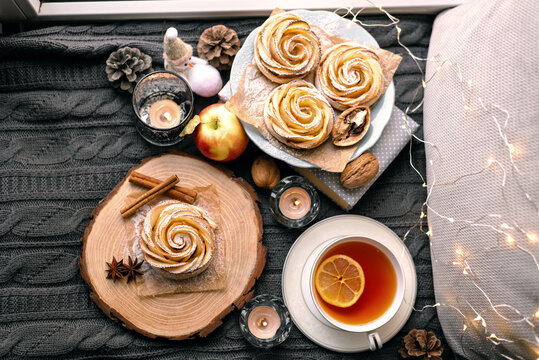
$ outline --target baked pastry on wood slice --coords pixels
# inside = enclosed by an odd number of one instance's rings
[[[92,214],[92,219],[84,233],[82,254],[79,262],[81,275],[90,287],[90,296],[107,316],[122,323],[126,327],[152,338],[157,337],[178,340],[207,336],[221,324],[223,318],[235,308],[240,308],[253,296],[254,286],[264,267],[267,251],[262,242],[262,220],[257,204],[258,198],[254,190],[243,179],[235,178],[230,170],[216,166],[196,157],[184,153],[174,152],[151,157],[132,169],[127,175],[97,207]],[[126,198],[141,189],[127,180],[132,170],[149,175],[161,181],[177,173],[182,186],[192,189],[212,186],[219,198],[221,212],[218,224],[219,240],[226,248],[224,265],[226,270],[226,289],[214,291],[173,293],[161,296],[139,296],[137,292],[137,282],[113,281],[106,278],[107,263],[113,258],[125,260],[131,251],[128,241],[132,218],[123,220],[119,210],[125,205]]]
[[[320,145],[330,136],[334,121],[334,113],[329,103],[313,85],[303,80],[295,80],[289,83],[281,85],[272,91],[266,101],[264,111],[264,121],[269,132],[278,140],[284,144],[297,149],[311,149]]]
[[[274,82],[282,84],[292,80],[304,78],[318,66],[321,56],[321,49],[319,39],[311,30],[310,25],[295,14],[286,12],[271,16],[265,21],[255,39],[254,48],[254,61],[259,70],[269,79]]]
[[[206,270],[212,260],[215,246],[216,237],[213,230],[217,226],[203,210],[195,206],[175,201],[165,201],[156,205],[149,210],[144,219],[140,236],[140,246],[146,260],[158,274],[167,278],[177,280],[185,279],[196,276]]]
[[[353,145],[359,143],[361,140],[367,133],[371,123],[371,112],[369,107],[363,106],[356,106],[342,112],[335,122],[332,132],[333,144],[336,146],[344,147]]]

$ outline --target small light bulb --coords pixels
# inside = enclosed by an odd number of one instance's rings
[[[510,245],[512,245],[515,241],[515,240],[512,236],[508,234],[506,238],[506,242]]]
[[[537,242],[539,240],[537,234],[528,232],[527,234],[526,232],[526,237],[527,237],[529,242],[533,244]]]
[[[455,219],[451,217],[448,217],[447,220],[452,223],[456,222],[455,221]]]
[[[455,251],[457,255],[463,255],[463,250],[461,248],[457,248],[456,251]]]
[[[511,154],[515,153],[515,148],[513,144],[509,144],[507,145],[509,150]]]
[[[490,166],[495,163],[496,163],[496,160],[492,158],[489,158],[487,161],[488,166]]]

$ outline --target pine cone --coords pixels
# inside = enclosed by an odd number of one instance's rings
[[[145,75],[153,71],[152,66],[152,59],[150,56],[143,53],[137,48],[124,47],[110,54],[110,55],[106,62],[106,71],[109,82],[115,87],[132,93],[137,82]]]
[[[436,338],[435,334],[433,332],[424,330],[413,329],[402,339],[402,346],[399,350],[400,355],[404,358],[413,358],[425,360],[442,360],[441,356],[443,351],[440,340]]]
[[[205,30],[200,37],[197,47],[198,56],[203,59],[208,60],[210,64],[220,70],[228,70],[231,68],[233,59],[239,50],[240,46],[240,41],[235,31],[223,25],[217,25]]]

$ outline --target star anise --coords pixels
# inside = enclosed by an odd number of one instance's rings
[[[115,281],[118,279],[122,279],[124,278],[124,274],[126,269],[124,263],[123,265],[123,260],[117,261],[114,256],[113,259],[111,263],[106,263],[108,267],[107,274],[107,278],[112,280]]]
[[[143,262],[139,262],[137,258],[133,260],[129,255],[128,260],[128,264],[125,265],[125,270],[123,274],[127,276],[127,280],[128,284],[131,280],[135,280],[137,275],[143,275],[144,273],[140,268]]]

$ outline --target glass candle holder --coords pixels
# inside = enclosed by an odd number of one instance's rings
[[[277,221],[283,225],[290,228],[299,228],[307,225],[313,221],[318,215],[320,208],[320,200],[316,190],[305,178],[298,176],[288,176],[280,181],[273,189],[270,196],[270,207],[273,214]]]
[[[254,346],[262,348],[270,348],[281,344],[288,336],[291,330],[292,324],[291,318],[287,308],[280,299],[272,295],[265,294],[257,296],[247,303],[241,310],[239,322],[242,333],[247,340]]]
[[[137,130],[144,139],[152,144],[159,146],[170,146],[178,143],[184,139],[179,135],[193,115],[194,107],[194,98],[192,90],[186,80],[182,77],[174,73],[167,71],[156,71],[145,76],[138,82],[133,92],[132,102],[134,111],[137,116],[135,124]]]

